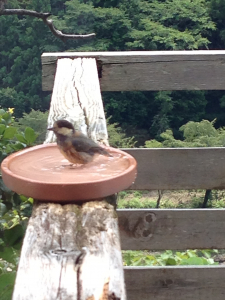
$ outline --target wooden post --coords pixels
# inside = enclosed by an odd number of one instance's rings
[[[100,89],[96,61],[94,58],[81,58],[73,59],[65,58],[63,59],[59,59],[57,63],[57,68],[54,85],[51,104],[48,121],[48,126],[51,127],[56,119],[66,119],[74,124],[74,126],[96,142],[100,142],[108,146],[108,137],[106,123]],[[55,134],[51,131],[48,130],[45,143],[55,142]]]
[[[29,222],[24,241],[12,300],[30,300],[34,299],[41,300],[46,299],[103,300],[126,299],[124,281],[122,257],[121,256],[117,216],[114,208],[116,197],[112,195],[106,199],[101,199],[89,202],[63,205],[59,204],[35,202],[32,215]],[[49,127],[56,119],[66,119],[73,122],[76,127],[85,132],[93,139],[108,145],[107,132],[98,79],[97,69],[95,59],[91,58],[80,58],[72,60],[67,58],[58,61],[49,117]],[[54,136],[48,133],[46,139],[46,143],[54,141]]]

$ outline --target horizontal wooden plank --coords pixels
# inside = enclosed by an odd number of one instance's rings
[[[139,267],[125,267],[125,279],[127,290],[127,299],[130,300],[166,300],[225,300],[225,283],[224,279],[225,273],[225,267],[219,266],[207,266],[183,267],[176,266],[178,267],[153,267],[149,268]]]
[[[119,225],[120,229],[121,247],[124,250],[169,250],[204,249],[225,249],[225,240],[224,236],[225,230],[225,209],[139,209],[123,209],[118,211]]]
[[[63,58],[92,57],[97,58],[101,88],[102,91],[109,91],[162,90],[224,90],[225,88],[223,79],[225,75],[225,51],[217,50],[199,50],[195,51],[167,51],[111,52],[76,52],[54,53],[44,53],[42,56],[42,74],[43,78],[42,85],[43,90],[47,91],[52,90],[53,85],[57,59]]]
[[[168,58],[176,60],[178,59],[183,60],[184,55],[190,59],[195,60],[203,60],[207,57],[207,60],[215,60],[214,56],[219,56],[223,57],[225,53],[225,50],[181,50],[177,51],[112,51],[100,52],[96,51],[88,52],[51,52],[43,53],[41,57],[44,64],[55,62],[60,58],[69,58],[86,57],[95,58],[102,61],[104,63],[117,63],[140,62],[146,62],[154,60],[157,61],[161,61],[163,60],[167,62]]]
[[[129,189],[151,189],[156,190],[160,189],[162,190],[185,189],[225,189],[225,148],[163,148],[141,149],[133,148],[135,149],[121,149],[134,156],[138,164],[138,168],[137,178],[134,184]]]

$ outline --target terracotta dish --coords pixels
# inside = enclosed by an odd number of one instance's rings
[[[100,155],[96,156],[93,161],[85,165],[73,165],[62,156],[58,149],[56,143],[52,144],[46,144],[37,146],[20,151],[13,154],[4,159],[1,165],[2,175],[5,185],[17,193],[37,199],[45,201],[60,202],[97,199],[113,194],[129,187],[134,182],[136,175],[136,161],[132,156],[120,150],[106,146],[107,151],[113,156],[109,157]]]

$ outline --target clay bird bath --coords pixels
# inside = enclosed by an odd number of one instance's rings
[[[3,180],[7,187],[20,194],[44,201],[61,202],[66,202],[88,200],[99,199],[113,194],[129,187],[134,182],[136,175],[136,161],[132,156],[118,149],[106,147],[107,150],[113,157],[100,156],[96,156],[93,161],[85,165],[71,165],[61,154],[56,144],[51,144],[45,144],[29,148],[15,153],[7,157],[2,163],[1,167]]]

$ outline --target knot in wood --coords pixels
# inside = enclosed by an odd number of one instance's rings
[[[126,220],[128,221],[128,226],[126,226],[129,230],[133,237],[137,238],[141,240],[143,239],[143,240],[151,238],[153,236],[154,228],[154,223],[156,220],[156,215],[153,213],[148,213],[139,217],[139,216],[136,217],[138,218]]]

